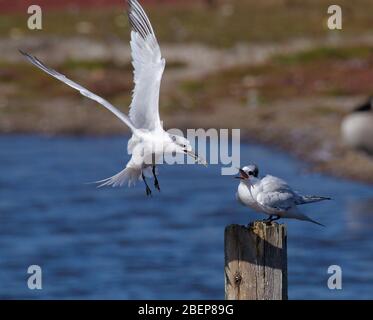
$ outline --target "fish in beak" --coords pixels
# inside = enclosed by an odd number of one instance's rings
[[[249,179],[249,175],[243,170],[240,168],[238,168],[240,175],[235,177],[237,179],[243,180],[247,180]]]
[[[207,167],[207,163],[206,160],[205,160],[201,157],[200,157],[197,155],[192,151],[185,150],[185,153],[194,159],[196,163],[201,164]]]

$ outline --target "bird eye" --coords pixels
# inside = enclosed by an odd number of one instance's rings
[[[186,148],[186,145],[184,143],[183,148]]]
[[[253,172],[251,171],[248,172],[249,175],[253,175]]]

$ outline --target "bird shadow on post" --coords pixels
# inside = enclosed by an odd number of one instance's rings
[[[276,223],[268,223],[260,221],[256,221],[247,226],[235,225],[226,226],[225,233],[225,298],[229,300],[287,300],[287,237],[285,225]]]

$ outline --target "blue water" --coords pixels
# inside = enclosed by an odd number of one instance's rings
[[[239,205],[234,198],[237,181],[229,176],[220,176],[220,166],[212,165],[206,167],[194,165],[164,166],[160,168],[160,183],[162,191],[147,199],[141,184],[135,188],[99,189],[84,183],[109,176],[121,170],[128,158],[126,154],[126,137],[96,138],[17,136],[0,136],[0,298],[107,299],[224,299],[224,259],[223,246],[224,226],[233,223],[246,224],[250,221],[262,217]],[[332,196],[334,200],[304,207],[306,213],[327,226],[323,228],[306,222],[288,221],[288,255],[289,299],[373,299],[373,190],[372,186],[337,179],[307,172],[304,164],[283,153],[255,145],[243,145],[241,149],[242,164],[254,162],[260,165],[262,173],[270,173],[285,178],[295,188],[306,193]],[[29,290],[27,286],[27,267],[35,264],[43,268],[42,290]],[[342,268],[342,290],[330,290],[327,286],[327,267],[335,264]]]

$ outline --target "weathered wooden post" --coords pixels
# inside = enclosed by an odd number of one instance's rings
[[[248,226],[232,225],[227,226],[225,230],[225,298],[229,300],[283,300],[287,299],[287,237],[285,225],[276,223],[267,223],[260,221],[256,221]]]

